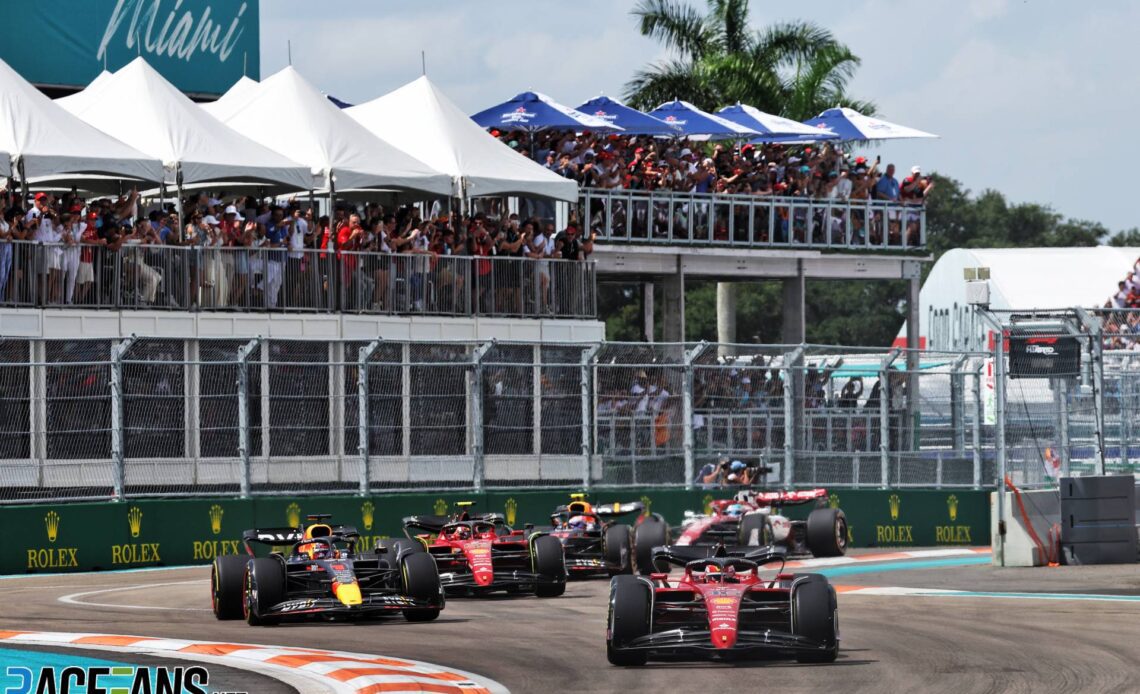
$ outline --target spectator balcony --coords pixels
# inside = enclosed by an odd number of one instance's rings
[[[243,312],[346,313],[384,315],[594,319],[596,315],[596,276],[593,262],[499,257],[438,256],[426,253],[398,254],[304,250],[125,245],[116,251],[103,246],[70,246],[12,241],[12,263],[5,277],[0,277],[0,306],[11,308],[73,308]]]
[[[583,188],[580,195],[581,207],[600,243],[619,245],[676,246],[720,248],[807,250],[838,250],[865,253],[895,252],[905,254],[924,254],[926,247],[926,212],[923,205],[876,200],[853,200],[661,191]]]

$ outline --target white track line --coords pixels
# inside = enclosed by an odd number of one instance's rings
[[[93,602],[80,599],[88,596],[160,587],[195,584],[202,585],[201,579],[152,584],[144,584],[79,592],[66,595],[57,598],[58,602],[86,607],[94,607],[135,610],[195,611],[211,612],[209,608],[180,607],[151,605],[142,605]]]

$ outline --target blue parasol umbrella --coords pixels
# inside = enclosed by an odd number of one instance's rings
[[[625,133],[633,135],[646,135],[677,136],[681,134],[678,127],[664,122],[626,105],[620,101],[604,96],[599,96],[578,106],[577,110],[621,127]]]
[[[844,141],[854,141],[917,138],[936,138],[936,135],[879,119],[862,115],[852,109],[843,107],[828,109],[815,118],[805,121],[806,125],[828,129],[835,133]]]
[[[695,139],[750,139],[760,135],[758,131],[713,114],[708,113],[681,99],[660,105],[648,115],[679,128],[679,135]]]
[[[818,141],[839,139],[836,135],[826,128],[817,128],[792,120],[764,112],[751,106],[738,104],[717,110],[716,115],[757,131],[761,133],[760,137],[754,139],[755,144],[770,142],[786,144],[805,144]]]
[[[507,131],[516,130],[535,132],[546,130],[581,131],[620,131],[622,128],[558,103],[543,94],[535,92],[523,92],[505,102],[489,108],[472,116],[472,120],[484,128],[496,128]]]

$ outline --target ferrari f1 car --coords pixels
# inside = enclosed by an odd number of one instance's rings
[[[685,573],[677,580],[670,580],[668,573],[655,573],[648,576],[615,576],[611,581],[606,642],[608,660],[615,665],[642,665],[650,658],[710,657],[724,659],[759,657],[792,657],[801,662],[832,662],[837,658],[839,643],[837,603],[834,589],[822,574],[784,574],[785,549],[781,547],[735,548],[715,547],[665,547],[653,553],[655,562],[683,567]],[[777,576],[769,581],[759,576],[760,566],[775,562],[781,563]]]
[[[513,593],[533,593],[539,597],[557,597],[565,592],[567,574],[562,547],[556,539],[544,533],[511,529],[498,514],[471,515],[465,510],[456,516],[412,516],[404,519],[405,534],[416,542],[415,551],[435,559],[443,589],[450,595],[475,595],[498,591]]]
[[[402,612],[407,621],[429,621],[435,619],[444,607],[445,599],[436,565],[425,553],[415,551],[411,543],[383,548],[368,553],[358,551],[359,534],[354,527],[324,523],[330,515],[308,515],[309,526],[248,530],[242,535],[247,555],[227,555],[216,557],[212,567],[211,594],[213,611],[218,620],[245,618],[250,625],[273,624],[287,618],[328,617],[360,618]],[[273,547],[268,557],[254,557],[253,543]]]
[[[571,503],[556,508],[551,518],[550,534],[561,542],[565,550],[567,568],[571,575],[578,576],[631,574],[636,562],[650,559],[648,552],[655,546],[668,544],[668,531],[663,518],[659,515],[643,516],[644,504],[637,502],[606,504],[591,504],[585,500],[585,494],[571,494]],[[637,512],[638,518],[634,526],[615,522],[617,518]],[[650,526],[647,522],[650,518],[657,523]]]
[[[789,555],[813,555],[819,557],[840,556],[846,553],[848,534],[846,517],[841,509],[820,506],[812,510],[806,520],[792,520],[781,514],[782,507],[811,503],[824,504],[828,495],[825,489],[759,492],[748,490],[737,493],[734,499],[713,501],[710,514],[686,512],[676,544],[680,546],[706,546],[720,543],[745,546],[757,546],[773,544],[785,547]]]

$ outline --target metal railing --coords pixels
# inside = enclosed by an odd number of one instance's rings
[[[596,278],[594,264],[589,261],[491,257],[439,256],[432,254],[393,254],[229,247],[190,247],[125,244],[116,251],[100,245],[67,246],[29,242],[0,243],[0,307],[75,307],[199,311],[345,312],[379,314],[586,318],[596,317]]]
[[[598,232],[597,240],[605,243],[769,248],[922,251],[926,245],[926,213],[924,205],[872,200],[849,200],[733,194],[583,188],[580,193],[581,210],[590,227]]]

